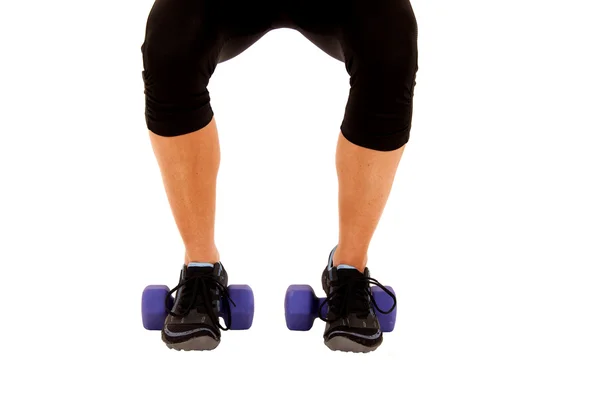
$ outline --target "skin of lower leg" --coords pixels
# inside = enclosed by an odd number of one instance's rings
[[[184,263],[187,264],[192,261],[214,263],[221,259],[214,241],[214,234],[216,199],[216,186],[217,176],[220,164],[220,147],[215,119],[213,118],[207,126],[195,132],[175,137],[164,137],[157,135],[150,131],[150,137],[153,150],[160,169],[163,183],[174,218],[185,247]]]
[[[350,142],[340,133],[338,140],[336,152],[336,165],[338,180],[339,235],[338,244],[333,259],[333,265],[346,264],[353,266],[363,273],[368,261],[367,256],[369,245],[387,202],[394,180],[398,166],[404,150],[404,146],[394,151],[378,151],[360,147]]]

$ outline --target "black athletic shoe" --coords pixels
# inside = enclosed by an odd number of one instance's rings
[[[174,304],[167,317],[162,332],[162,338],[168,347],[177,350],[211,350],[219,346],[221,333],[219,329],[228,330],[228,328],[221,325],[219,319],[219,313],[222,306],[228,306],[229,295],[227,291],[228,279],[227,273],[221,263],[210,264],[206,263],[191,263],[187,266],[184,265],[180,275],[179,284],[171,290],[167,297],[167,301],[173,292],[177,291]],[[229,316],[226,323],[231,320]]]
[[[336,247],[330,253],[329,262],[322,275],[322,284],[327,297],[325,301],[328,305],[328,312],[326,318],[319,313],[319,317],[327,323],[324,334],[325,345],[332,350],[351,352],[368,352],[373,351],[381,345],[383,338],[378,319],[374,311],[374,307],[384,314],[392,311],[381,311],[374,301],[370,288],[371,284],[377,285],[394,298],[394,307],[396,301],[395,296],[376,280],[370,277],[368,267],[362,273],[352,266],[345,265],[333,266],[332,258]]]

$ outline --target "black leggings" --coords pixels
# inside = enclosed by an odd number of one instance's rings
[[[156,0],[148,17],[145,39],[142,47],[146,104],[146,121],[149,130],[160,136],[176,136],[196,131],[206,126],[213,117],[207,85],[218,63],[228,60],[240,54],[271,30],[281,28],[295,29],[328,54],[344,63],[350,78],[350,89],[341,131],[350,142],[362,147],[383,151],[397,150],[408,141],[411,127],[414,89],[417,69],[417,23],[409,0]]]

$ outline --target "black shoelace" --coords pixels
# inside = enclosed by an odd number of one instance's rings
[[[326,322],[331,322],[341,318],[346,318],[352,313],[357,313],[357,317],[366,318],[370,311],[371,304],[380,312],[384,314],[390,314],[396,306],[396,299],[395,295],[378,281],[370,277],[363,276],[361,277],[352,277],[344,278],[342,281],[332,282],[332,289],[326,299],[320,304],[318,312],[320,319]],[[380,288],[393,299],[393,306],[387,311],[382,311],[377,304],[370,290],[370,284],[374,284]],[[322,308],[327,303],[331,312],[335,318],[329,319],[322,317]]]
[[[235,308],[235,304],[231,298],[225,286],[216,277],[209,275],[195,275],[184,280],[171,290],[167,295],[165,301],[165,305],[168,309],[168,302],[172,294],[180,289],[182,292],[180,299],[178,311],[176,312],[169,310],[170,315],[181,318],[187,316],[194,307],[200,313],[206,313],[209,317],[214,325],[218,327],[222,330],[229,330],[231,319],[231,310],[227,301],[228,299]],[[225,323],[225,328],[221,325],[218,317],[215,313],[213,306],[213,301],[212,290],[220,289],[222,295],[222,306],[227,312],[227,319]]]

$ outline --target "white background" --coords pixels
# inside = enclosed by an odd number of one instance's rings
[[[282,298],[289,283],[307,283],[317,287],[329,252],[337,239],[337,208],[334,151],[349,85],[343,64],[327,56],[294,30],[274,30],[241,56],[218,67],[209,87],[220,133],[223,154],[218,186],[217,244],[232,283],[250,283],[257,297],[254,327],[248,332],[227,332],[215,352],[185,353],[167,350],[157,333],[143,330],[140,316],[140,293],[147,284],[175,285],[184,252],[170,212],[144,124],[140,48],[151,1],[68,1],[1,2],[0,11],[0,133],[0,295],[2,303],[0,399],[38,399],[235,399],[274,396],[288,400],[369,399],[418,400],[600,400],[600,304],[599,77],[597,13],[591,1],[470,1],[413,0],[419,24],[420,69],[417,80],[413,129],[391,196],[368,256],[374,277],[394,287],[399,296],[398,325],[377,352],[366,355],[332,353],[322,343],[322,321],[309,334],[286,331]]]

